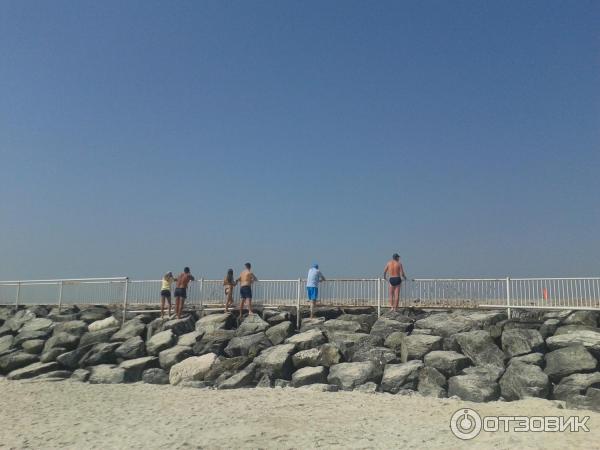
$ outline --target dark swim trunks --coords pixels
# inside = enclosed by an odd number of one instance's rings
[[[185,299],[187,298],[187,295],[186,288],[176,288],[174,292],[174,297],[178,298],[177,297]]]
[[[165,297],[170,299],[171,298],[171,294],[170,290],[166,289],[163,290],[162,289],[160,293],[161,297]]]
[[[401,277],[390,277],[389,280],[390,285],[394,287],[399,286],[401,285],[402,279]]]
[[[240,297],[243,299],[252,299],[252,290],[250,286],[242,286],[240,289]]]

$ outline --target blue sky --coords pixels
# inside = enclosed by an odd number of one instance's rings
[[[393,251],[401,253],[409,276],[578,276],[600,275],[600,2],[594,1],[393,1],[173,1],[26,1],[0,1],[0,279],[126,275],[150,279],[188,264],[197,275],[220,278],[228,267],[238,270],[249,259],[260,278],[299,277],[314,259],[329,276],[378,276]]]

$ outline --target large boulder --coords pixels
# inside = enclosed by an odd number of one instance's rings
[[[536,365],[516,362],[509,365],[499,382],[502,396],[507,400],[518,400],[531,397],[547,398],[550,388],[550,384],[548,376]]]
[[[45,331],[50,332],[54,326],[54,322],[52,320],[45,318],[36,318],[31,320],[24,323],[19,332],[34,331]]]
[[[201,356],[191,357],[186,359],[172,366],[169,375],[169,380],[170,384],[175,385],[189,381],[203,381],[205,376],[209,371],[217,359],[217,355],[213,353],[209,353]]]
[[[293,334],[294,328],[293,324],[289,321],[283,321],[267,329],[265,333],[267,337],[273,345],[277,345],[281,344],[289,337]]]
[[[347,332],[352,333],[361,332],[362,328],[360,323],[347,320],[333,319],[326,321],[323,325],[325,331],[329,333],[334,332]]]
[[[317,347],[325,343],[326,339],[324,335],[320,330],[316,329],[311,329],[313,330],[306,331],[293,336],[285,340],[285,344],[293,344],[297,350],[305,350],[311,348]]]
[[[411,335],[403,337],[401,345],[401,358],[402,362],[406,362],[410,360],[422,360],[426,354],[434,350],[441,350],[442,346],[443,338],[438,336],[424,335]]]
[[[47,351],[55,347],[59,347],[71,350],[77,347],[77,346],[80,341],[79,337],[65,332],[60,332],[62,333],[55,334],[47,340],[43,351]]]
[[[7,379],[12,380],[17,380],[31,378],[50,372],[58,370],[60,367],[56,362],[52,362],[46,363],[37,362],[32,364],[12,371],[7,375]]]
[[[124,378],[124,382],[134,382],[141,381],[142,379],[143,372],[151,368],[156,368],[158,364],[158,358],[151,356],[148,356],[124,361],[118,366],[125,371]]]
[[[291,322],[292,318],[289,311],[273,310],[263,310],[263,319],[271,326],[273,326],[283,322],[287,321]]]
[[[359,332],[366,333],[370,333],[372,327],[377,320],[377,316],[373,314],[343,314],[337,318],[337,320],[354,322],[359,324],[360,326]]]
[[[382,367],[388,364],[401,363],[401,358],[392,350],[385,347],[376,347],[364,346],[366,347],[361,347],[355,351],[352,358],[352,362],[356,362],[371,361],[381,365]]]
[[[161,331],[171,330],[175,336],[180,336],[190,332],[194,331],[195,327],[195,322],[193,316],[189,316],[179,319],[174,319],[164,322],[161,327]]]
[[[271,343],[263,331],[255,334],[249,335],[237,336],[232,339],[224,350],[225,354],[231,357],[238,356],[248,356],[253,358],[265,349],[271,346]]]
[[[235,324],[235,319],[231,313],[224,313],[222,314],[213,314],[203,317],[197,321],[195,327],[196,331],[199,331],[207,333],[212,332],[219,330],[223,330],[232,328]]]
[[[292,359],[295,367],[299,369],[300,368],[309,366],[313,367],[320,366],[330,367],[333,365],[337,364],[343,360],[342,356],[337,347],[333,344],[326,343],[319,347],[301,351],[294,354]]]
[[[539,331],[543,338],[545,339],[555,334],[561,322],[559,319],[548,319],[543,322],[544,323],[540,326]]]
[[[315,329],[322,330],[324,329],[323,325],[324,325],[326,319],[323,317],[314,317],[316,318],[308,319],[303,319],[301,325],[300,330],[298,331],[303,332]]]
[[[456,340],[461,349],[462,353],[469,357],[474,364],[479,365],[493,365],[503,367],[505,355],[494,342],[490,335],[487,331],[479,330],[456,334]]]
[[[169,377],[168,373],[164,370],[159,368],[151,368],[145,370],[142,375],[142,382],[149,384],[157,384],[162,385],[169,384]]]
[[[87,382],[89,378],[90,374],[90,371],[85,369],[75,369],[77,370],[73,371],[70,379],[73,381],[82,382]]]
[[[110,328],[115,328],[120,326],[120,322],[113,316],[110,316],[103,319],[95,321],[89,324],[88,329],[91,332],[98,331]]]
[[[251,359],[245,356],[240,356],[231,358],[227,358],[220,356],[213,365],[204,378],[205,381],[210,382],[214,381],[223,377],[228,378],[223,374],[232,374],[237,372],[246,367],[251,361]]]
[[[598,363],[595,357],[582,345],[575,345],[555,350],[545,355],[546,365],[544,371],[552,381],[556,383],[562,378],[571,374],[581,372],[593,372],[596,368]]]
[[[459,374],[464,369],[471,365],[471,360],[467,357],[459,353],[452,351],[433,351],[425,355],[424,360],[425,366],[434,368],[446,376],[451,377]]]
[[[245,336],[254,334],[264,332],[269,328],[269,324],[265,321],[257,314],[246,316],[240,324],[236,332],[236,336]]]
[[[251,363],[240,371],[234,374],[218,384],[217,387],[219,389],[234,389],[249,386],[253,383],[255,377],[256,367],[256,363]]]
[[[510,359],[509,364],[511,364],[515,362],[519,362],[529,364],[533,364],[543,368],[544,362],[544,354],[540,353],[530,353],[530,354],[518,356]]]
[[[446,313],[437,313],[423,319],[418,320],[414,323],[416,328],[426,329],[430,329],[433,334],[444,337],[449,337],[455,334],[469,331],[481,328],[479,324],[462,315]]]
[[[79,362],[88,352],[93,346],[98,344],[93,344],[82,347],[79,347],[74,350],[60,354],[55,359],[61,366],[71,370],[76,370],[79,366]]]
[[[90,367],[89,369],[90,373],[88,381],[92,384],[112,384],[125,383],[125,369],[113,365],[107,364]]]
[[[573,396],[585,394],[586,390],[591,387],[600,388],[600,372],[593,372],[595,373],[583,374],[576,373],[563,378],[561,380],[559,384],[554,386],[553,393],[553,397],[558,400],[562,400],[566,401]]]
[[[45,343],[45,341],[41,339],[35,339],[31,340],[28,340],[22,343],[21,347],[22,347],[23,351],[36,355],[41,353],[44,347]]]
[[[79,343],[80,346],[84,346],[92,344],[105,343],[109,342],[111,338],[119,329],[115,327],[113,328],[107,328],[100,330],[96,331],[88,332],[81,336],[81,339]]]
[[[176,341],[176,337],[170,328],[169,330],[163,331],[156,334],[148,341],[146,343],[146,351],[149,355],[156,356],[162,351],[173,346]]]
[[[26,341],[36,339],[40,339],[45,341],[48,337],[50,331],[46,330],[37,330],[35,331],[22,331],[14,337],[13,344],[11,344],[15,347],[20,347]]]
[[[73,321],[68,321],[56,323],[54,324],[53,333],[56,334],[64,332],[77,336],[81,337],[88,332],[88,327],[87,323],[81,320],[75,320]]]
[[[299,387],[310,384],[321,383],[327,383],[328,369],[322,366],[315,367],[305,367],[298,370],[292,374],[291,383],[291,387]]]
[[[164,350],[159,353],[159,359],[160,367],[168,371],[172,366],[178,363],[191,356],[192,356],[192,351],[190,347],[176,345],[174,347]]]
[[[116,348],[115,353],[118,358],[125,359],[134,359],[146,356],[146,345],[140,336],[134,336],[119,344],[121,345]]]
[[[392,333],[400,331],[401,332],[406,332],[412,329],[414,325],[411,319],[407,318],[403,318],[403,320],[392,319],[384,317],[380,317],[372,326],[370,332],[371,335],[379,336],[384,340]]]
[[[534,329],[510,329],[504,331],[501,338],[502,348],[507,356],[511,357],[523,355],[530,353],[543,351],[545,347],[544,340],[539,331]]]
[[[464,375],[460,375],[449,378],[448,383],[448,397],[457,396],[462,400],[476,402],[487,402],[497,400],[500,395],[500,385],[486,377],[475,374],[468,374]]]
[[[405,332],[396,331],[388,335],[384,342],[384,346],[389,348],[396,352],[396,353],[401,354],[402,343],[405,337],[407,336]],[[414,332],[413,330],[413,334],[415,334]]]
[[[404,389],[416,390],[418,385],[419,371],[424,365],[421,361],[412,360],[408,362],[399,364],[386,364],[381,381],[381,391],[388,392],[395,394]]]
[[[193,345],[192,350],[195,355],[202,355],[209,353],[221,354],[228,343],[234,336],[235,332],[234,330],[219,329],[219,330],[205,332],[202,337],[197,343]]]
[[[204,333],[196,331],[193,331],[179,336],[177,341],[177,345],[191,347],[195,345],[196,343],[200,341]]]
[[[91,323],[102,320],[110,315],[110,311],[105,306],[95,305],[96,306],[87,307],[81,310],[80,319],[88,323]]]
[[[254,362],[256,362],[258,367],[258,373],[262,375],[267,375],[272,379],[282,379],[289,380],[293,371],[292,355],[294,352],[296,345],[294,342],[289,344],[283,344],[271,347],[268,348],[255,358]]]
[[[598,327],[598,320],[600,316],[600,313],[596,311],[574,311],[567,317],[563,320],[563,324],[568,325],[581,325],[593,327]]]
[[[120,344],[121,343],[102,343],[96,344],[83,356],[79,362],[80,367],[83,368],[90,366],[104,364],[111,364],[116,362],[116,356],[115,351]]]
[[[136,319],[126,322],[115,334],[111,336],[110,341],[126,341],[134,337],[141,337],[144,333],[146,329],[146,325],[142,322]]]
[[[581,330],[570,333],[557,335],[550,337],[545,341],[550,351],[578,344],[585,346],[590,351],[595,354],[600,354],[600,333],[598,332],[587,330]]]
[[[29,365],[34,363],[38,361],[38,356],[30,354],[23,351],[17,351],[1,356],[0,359],[0,374],[6,374],[15,370]]]
[[[0,338],[0,353],[1,353],[8,350],[13,347],[14,336],[10,335],[6,335],[1,337]]]
[[[34,313],[28,310],[18,310],[14,315],[14,316],[9,319],[5,322],[5,325],[9,326],[13,331],[17,331],[27,322],[35,319],[36,317]]]
[[[359,333],[345,333],[338,332],[329,335],[329,341],[337,346],[345,361],[349,361],[353,360],[354,355],[359,349],[363,349],[366,347],[375,347],[383,345],[383,338],[378,335]]]
[[[367,362],[359,362],[341,363],[331,367],[328,377],[328,383],[336,385],[345,390],[351,390],[356,387],[370,381],[378,383],[381,379],[382,374],[382,370],[381,366],[375,363],[369,361]]]
[[[421,395],[439,398],[443,398],[447,397],[447,382],[445,376],[435,368],[425,366],[420,369],[418,373],[418,391]]]

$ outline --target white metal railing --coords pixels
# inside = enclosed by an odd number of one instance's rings
[[[600,310],[600,278],[481,278],[477,279],[437,278],[408,280],[401,285],[400,306],[419,306],[425,308],[478,308],[565,309]],[[131,280],[126,277],[102,278],[42,280],[25,280],[0,282],[0,305],[30,305],[41,304],[61,306],[71,304],[122,304],[125,311],[128,306],[158,304],[161,280]],[[388,283],[380,278],[359,279],[330,279],[320,284],[319,293],[320,302],[325,305],[377,307],[379,311],[388,304]],[[253,286],[254,303],[269,307],[286,306],[299,308],[305,297],[306,280],[300,279],[291,280],[261,280]],[[189,284],[187,304],[202,308],[212,305],[222,305],[224,301],[223,281],[199,279]],[[234,289],[234,299],[239,300],[239,291]]]

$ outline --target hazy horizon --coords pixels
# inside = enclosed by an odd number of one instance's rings
[[[230,266],[239,274],[244,262],[251,261],[259,278],[299,278],[315,260],[329,277],[378,277],[394,251],[400,253],[409,277],[600,276],[600,29],[600,1],[460,2],[288,2],[284,1],[72,2],[0,2],[0,186],[0,280],[108,276],[154,279],[188,265],[197,276],[221,279]]]

